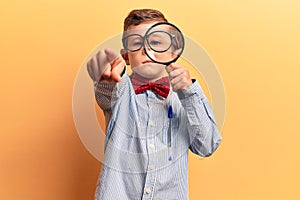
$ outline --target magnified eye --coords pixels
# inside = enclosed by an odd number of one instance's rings
[[[170,47],[171,43],[171,39],[169,34],[165,32],[161,31],[157,31],[150,33],[147,38],[147,41],[150,47],[155,51],[160,52],[165,51]]]
[[[152,40],[151,42],[150,40],[150,45],[153,46],[157,46],[163,43],[158,40]]]

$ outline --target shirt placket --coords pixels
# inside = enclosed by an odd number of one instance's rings
[[[148,98],[148,106],[149,110],[148,114],[147,131],[146,135],[147,135],[146,141],[148,158],[148,163],[146,176],[145,181],[143,197],[142,199],[145,200],[149,200],[153,199],[155,186],[156,176],[157,176],[156,171],[156,158],[155,151],[156,147],[155,140],[155,135],[157,130],[157,126],[155,120],[156,120],[153,114],[153,110],[152,107],[155,106],[155,102],[154,104],[151,97],[151,94],[149,94],[150,98]]]

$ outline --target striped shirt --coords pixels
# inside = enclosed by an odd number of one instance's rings
[[[104,112],[106,123],[106,131],[105,154],[102,169],[98,181],[95,194],[95,200],[188,200],[188,150],[203,157],[210,156],[217,148],[221,141],[221,137],[217,129],[212,110],[197,80],[185,90],[179,91],[176,93],[171,90],[167,98],[162,98],[152,91],[148,90],[140,94],[135,94],[131,82],[130,77],[125,73],[119,83],[111,82],[100,82],[95,85],[95,95],[98,104]],[[168,148],[167,141],[169,128],[171,131],[172,137],[171,148]],[[173,119],[168,119],[168,108],[171,104],[173,108]],[[171,154],[172,160],[168,159]]]

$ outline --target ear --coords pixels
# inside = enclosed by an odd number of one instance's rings
[[[124,49],[122,49],[121,48],[120,53],[125,61],[126,63],[126,65],[130,65],[128,55],[128,51]]]

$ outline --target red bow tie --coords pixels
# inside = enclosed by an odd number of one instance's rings
[[[168,96],[170,89],[169,85],[169,81],[168,77],[164,77],[154,82],[150,82],[144,78],[135,73],[131,73],[133,74],[130,76],[132,84],[136,94],[142,93],[143,92],[147,90],[151,90],[155,92],[159,95],[165,98]]]

